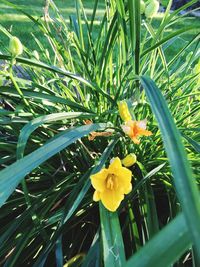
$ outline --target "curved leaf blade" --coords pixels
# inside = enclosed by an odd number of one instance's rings
[[[153,112],[158,122],[159,127],[161,131],[162,136],[166,152],[168,156],[171,166],[172,171],[174,178],[174,182],[179,199],[189,228],[192,239],[196,248],[196,252],[198,256],[200,263],[200,249],[199,251],[200,243],[199,239],[200,233],[200,201],[198,189],[194,179],[189,161],[187,160],[187,156],[181,140],[181,135],[177,129],[169,110],[166,102],[160,91],[155,84],[150,78],[146,76],[142,76],[140,79],[150,103]]]
[[[45,145],[33,152],[9,166],[4,169],[0,172],[0,207],[2,206],[15,189],[21,180],[29,173],[34,169],[51,157],[77,140],[85,135],[87,135],[92,131],[94,131],[102,127],[104,128],[105,124],[93,124],[91,125],[86,125],[78,127],[74,129],[65,131],[56,138],[55,137]]]

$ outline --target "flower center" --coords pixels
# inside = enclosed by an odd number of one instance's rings
[[[139,133],[139,128],[135,122],[132,129],[133,136],[137,136]]]
[[[117,189],[118,186],[116,176],[113,174],[108,174],[107,178],[106,179],[106,188],[111,190],[116,189]]]

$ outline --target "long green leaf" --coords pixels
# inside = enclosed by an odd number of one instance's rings
[[[134,255],[130,258],[124,266],[127,267],[161,267],[161,266],[165,267],[169,266],[175,262],[185,251],[191,247],[191,242],[190,237],[185,219],[183,214],[180,214],[154,237],[142,248]]]
[[[170,34],[159,41],[155,44],[145,50],[141,55],[142,58],[144,56],[153,50],[157,48],[161,45],[165,43],[173,38],[178,36],[179,35],[184,33],[188,31],[194,30],[194,27],[192,26],[188,26],[190,27],[186,27],[183,29],[178,30]]]
[[[40,126],[46,123],[54,122],[60,120],[70,119],[75,118],[89,118],[91,114],[87,113],[77,112],[64,112],[62,113],[56,113],[39,117],[31,121],[23,127],[21,131],[18,139],[17,150],[17,157],[18,159],[22,158],[27,141],[32,132]]]
[[[34,169],[54,155],[74,142],[85,135],[87,135],[92,131],[94,131],[102,127],[105,127],[105,124],[94,124],[88,125],[78,127],[74,129],[65,131],[58,137],[53,139],[53,140],[48,142],[47,144],[28,155],[2,170],[0,173],[0,206],[2,206],[11,194],[22,179],[29,173]]]
[[[101,229],[103,246],[103,254],[104,266],[107,267],[113,266],[114,267],[119,267],[124,266],[125,262],[125,256],[124,247],[121,230],[118,216],[117,212],[109,212],[100,202],[99,206],[100,212],[101,225]]]
[[[37,92],[30,90],[26,89],[21,89],[25,98],[29,99],[30,98],[34,98],[35,103],[36,102],[44,100],[48,100],[49,102],[62,104],[70,107],[79,111],[82,111],[91,113],[92,111],[88,109],[82,105],[72,101],[68,99],[63,98],[56,96],[44,93]],[[20,98],[20,96],[16,91],[16,90],[11,87],[3,86],[2,85],[0,92],[0,94],[5,95],[9,97],[13,97],[12,96]]]
[[[199,240],[200,232],[200,200],[197,186],[193,177],[192,171],[188,160],[187,159],[186,153],[181,140],[181,136],[179,132],[176,127],[171,115],[166,102],[160,91],[152,80],[146,76],[142,76],[140,79],[150,103],[159,125],[161,132],[165,148],[171,165],[172,171],[174,178],[174,182],[179,199],[186,219],[191,236],[195,246],[200,264],[200,238]]]

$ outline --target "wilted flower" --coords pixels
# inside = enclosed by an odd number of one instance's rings
[[[135,154],[133,153],[129,153],[131,154],[128,154],[125,158],[121,160],[122,164],[126,167],[130,167],[134,164],[136,163],[137,159]]]
[[[128,121],[132,119],[131,115],[129,111],[128,106],[125,100],[121,101],[118,103],[118,108],[120,116],[123,121]]]
[[[139,144],[140,143],[140,139],[139,141],[138,137],[143,136],[148,136],[152,135],[152,132],[147,130],[146,131],[146,127],[147,119],[140,121],[133,121],[133,120],[125,122],[125,124],[121,126],[125,134],[127,134],[132,140],[135,144]]]
[[[114,212],[119,206],[121,202],[124,198],[124,194],[128,194],[132,189],[131,179],[132,175],[132,172],[128,169],[122,166],[120,159],[117,157],[113,159],[108,168],[104,168],[99,172],[95,174],[90,177],[92,185],[95,189],[95,191],[93,197],[93,201],[97,201],[101,200],[104,206],[110,211]]]
[[[157,13],[159,9],[159,2],[156,0],[151,0],[151,1],[147,6],[145,10],[145,16],[148,18],[153,18]]]
[[[9,50],[13,57],[15,57],[23,53],[23,47],[21,42],[17,37],[13,36],[10,39],[9,46]]]

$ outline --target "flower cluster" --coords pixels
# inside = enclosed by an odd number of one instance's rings
[[[95,190],[93,197],[94,201],[101,201],[104,206],[110,211],[114,212],[119,206],[125,195],[129,193],[132,189],[132,182],[131,184],[132,172],[128,168],[135,164],[137,160],[135,154],[131,153],[121,160],[117,157],[112,160],[108,168],[104,168],[95,174],[91,175],[90,179],[93,186]],[[137,121],[133,120],[128,108],[126,101],[122,101],[118,103],[118,108],[121,119],[124,121],[122,128],[126,135],[130,137],[135,144],[139,144],[140,140],[138,138],[141,136],[149,136],[153,134],[150,131],[146,130],[146,119],[141,121]]]
[[[139,144],[140,142],[139,137],[142,136],[148,136],[152,135],[152,132],[147,130],[146,129],[147,120],[146,119],[139,121],[132,120],[131,117],[128,107],[125,101],[122,101],[118,103],[119,112],[120,116],[124,122],[125,123],[121,126],[125,134],[129,136],[135,144]]]

